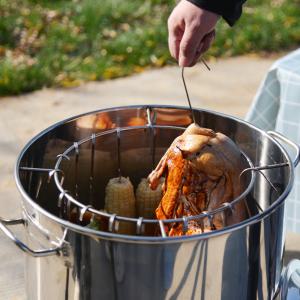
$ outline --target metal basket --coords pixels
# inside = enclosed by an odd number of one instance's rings
[[[245,201],[250,212],[246,220],[222,229],[191,236],[166,237],[162,228],[164,222],[137,218],[125,218],[101,212],[103,205],[104,186],[111,177],[119,176],[120,168],[123,175],[130,176],[135,186],[140,178],[148,174],[176,136],[193,121],[190,110],[184,107],[134,106],[97,111],[61,122],[42,132],[25,147],[18,160],[16,170],[16,181],[23,197],[23,217],[15,220],[1,220],[0,228],[27,254],[28,299],[37,299],[51,295],[52,299],[142,299],[188,299],[192,298],[221,299],[272,299],[279,287],[284,241],[283,229],[284,201],[292,188],[294,168],[299,160],[299,147],[277,133],[271,132],[266,133],[241,120],[210,111],[194,110],[195,120],[200,125],[228,135],[244,153],[245,171],[243,175],[245,182],[245,194],[233,201]],[[67,216],[73,208],[78,209],[82,216],[87,210],[107,218],[110,226],[108,231],[99,231],[83,226],[80,222],[72,223]],[[135,222],[137,231],[135,235],[124,235],[114,232],[115,222]],[[24,224],[29,237],[26,244],[17,239],[7,225]],[[156,221],[162,230],[159,236],[144,236],[142,226]],[[109,126],[103,129],[94,122],[82,120],[107,118],[109,115],[110,121]],[[223,206],[220,211],[195,217],[210,218],[212,214],[234,209],[234,202]],[[296,153],[294,162],[278,141],[292,147]],[[128,126],[133,118],[139,118],[141,126]],[[29,256],[48,257],[36,260]],[[187,222],[182,218],[171,222]],[[40,286],[31,288],[36,281]]]

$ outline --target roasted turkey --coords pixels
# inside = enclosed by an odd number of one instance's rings
[[[215,133],[212,129],[202,128],[195,124],[191,124],[184,132],[183,134],[176,138],[160,161],[155,170],[148,177],[151,189],[155,189],[159,183],[160,178],[164,175],[165,179],[163,190],[163,196],[156,210],[156,215],[157,219],[171,219],[192,216],[211,211],[219,207],[226,202],[230,202],[240,194],[242,188],[240,182],[239,176],[243,169],[241,152],[233,141],[228,137],[221,133]],[[221,213],[215,214],[213,218],[206,217],[201,219],[188,220],[186,229],[182,222],[177,222],[165,226],[165,230],[168,236],[176,236],[196,234],[216,229],[219,229],[231,224],[239,222],[246,218],[247,214],[244,202],[242,200],[234,206],[234,210],[227,210]]]

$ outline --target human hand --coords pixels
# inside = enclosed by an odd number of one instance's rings
[[[200,8],[186,0],[181,0],[179,4],[175,7],[168,20],[168,26],[169,36],[168,40],[169,44],[169,49],[172,56],[178,61],[180,66],[185,67],[194,66],[201,55],[208,50],[215,36],[215,29],[214,29],[219,18],[219,15],[209,11]]]

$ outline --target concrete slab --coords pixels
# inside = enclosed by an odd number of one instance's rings
[[[131,77],[104,82],[92,82],[76,88],[66,90],[56,89],[46,89],[16,97],[7,97],[0,99],[0,216],[8,218],[18,217],[20,213],[20,197],[14,183],[13,174],[13,168],[19,152],[26,142],[37,133],[56,122],[74,115],[106,107],[137,104],[164,104],[187,105],[181,78],[181,70],[177,67],[169,67],[162,69],[149,71]],[[186,69],[186,80],[192,101],[195,107],[215,110],[240,117],[244,116],[264,75],[273,62],[275,58],[243,57],[238,57],[210,62],[212,71],[208,72],[202,64],[190,69]],[[0,233],[0,299],[25,299],[24,272],[24,256]],[[287,244],[287,248],[299,250],[294,235]],[[22,229],[16,227],[16,234],[22,236]]]

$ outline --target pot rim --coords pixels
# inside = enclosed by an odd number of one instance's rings
[[[43,136],[59,126],[76,119],[87,115],[110,111],[126,109],[160,108],[189,110],[189,108],[184,106],[166,105],[162,105],[154,104],[148,105],[138,105],[120,106],[96,110],[84,113],[65,119],[54,124],[45,129],[32,138],[24,147],[21,151],[15,164],[14,175],[17,187],[23,198],[30,205],[46,217],[68,229],[72,230],[76,232],[95,237],[124,242],[149,243],[175,243],[186,241],[190,241],[210,238],[235,231],[256,223],[260,221],[268,216],[283,203],[285,199],[291,191],[294,180],[294,167],[290,157],[285,149],[279,142],[266,132],[260,129],[248,122],[236,117],[206,109],[200,109],[194,108],[195,111],[211,113],[219,116],[224,117],[245,125],[265,136],[278,146],[281,151],[284,155],[290,168],[290,177],[285,189],[283,192],[274,203],[261,213],[255,215],[239,223],[217,230],[205,233],[186,236],[174,237],[156,237],[142,236],[126,235],[101,231],[96,230],[78,225],[62,219],[49,212],[34,201],[26,192],[21,182],[19,174],[21,161],[24,155],[31,146],[34,143]]]

